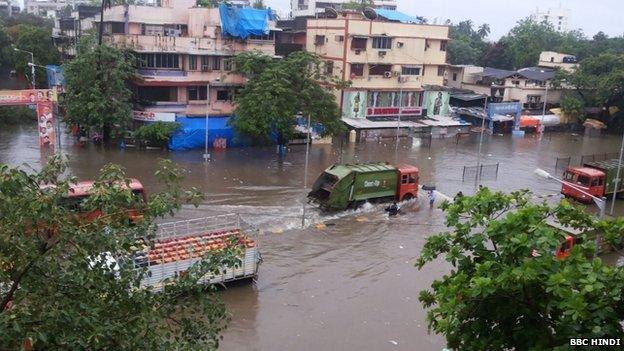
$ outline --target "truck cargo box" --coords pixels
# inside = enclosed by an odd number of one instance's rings
[[[619,164],[619,159],[612,159],[608,160],[600,161],[585,163],[584,166],[585,167],[593,168],[601,171],[606,174],[605,185],[605,195],[609,194],[613,194],[615,186],[615,182],[617,175],[617,171]],[[620,181],[618,185],[618,193],[624,191],[624,182]],[[624,174],[621,174],[621,179],[624,175]]]

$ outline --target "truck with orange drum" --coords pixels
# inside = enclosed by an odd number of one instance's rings
[[[616,186],[617,170],[619,165],[619,159],[617,159],[585,163],[582,167],[568,167],[565,171],[563,177],[563,183],[561,192],[564,196],[576,199],[581,202],[592,202],[592,198],[580,191],[581,190],[596,197],[601,198],[611,195],[615,192],[619,196],[624,195],[624,182],[621,180],[617,182],[617,190]],[[621,173],[620,178],[624,175]]]

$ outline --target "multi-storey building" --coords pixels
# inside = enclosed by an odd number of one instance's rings
[[[17,4],[17,1],[4,0],[0,0],[0,13],[10,16],[12,15],[20,12],[20,8]]]
[[[100,7],[80,4],[75,6],[69,14],[57,17],[55,20],[55,27],[53,28],[52,37],[56,46],[59,50],[63,59],[69,59],[74,57],[77,53],[76,51],[77,45],[83,33],[93,28],[93,24],[97,15],[100,13]]]
[[[268,21],[267,35],[249,37],[245,39],[228,36],[223,33],[223,27],[218,8],[203,8],[195,6],[195,0],[163,0],[161,6],[115,6],[105,12],[103,25],[106,41],[115,46],[128,49],[135,53],[139,63],[138,76],[133,83],[138,105],[143,111],[184,117],[207,116],[226,119],[234,112],[233,95],[237,88],[245,83],[243,76],[233,73],[233,57],[242,52],[256,50],[272,56],[275,56],[274,21]]]
[[[330,7],[341,10],[343,4],[353,2],[353,0],[291,0],[291,17],[314,16],[318,13],[323,12],[326,8]],[[390,10],[396,10],[397,6],[397,0],[375,0],[374,3],[375,7]]]
[[[24,11],[28,13],[34,14],[40,16],[52,18],[56,18],[59,13],[65,10],[65,9],[74,5],[78,2],[83,2],[85,1],[63,0],[24,0]]]
[[[569,26],[570,10],[560,6],[555,8],[550,8],[540,11],[538,8],[531,16],[532,19],[537,22],[544,22],[548,23],[556,30],[560,32],[566,32],[569,30]]]
[[[325,60],[327,73],[352,83],[350,87],[342,91],[337,98],[341,106],[344,118],[395,118],[400,115],[403,119],[423,115],[424,85],[443,86],[447,55],[446,49],[449,38],[449,26],[413,24],[392,20],[390,18],[402,18],[406,16],[394,11],[386,12],[374,19],[369,19],[356,12],[344,11],[335,18],[309,18],[304,21],[299,19],[284,23],[285,29],[279,36],[291,42],[280,45],[300,45],[308,51],[315,53]],[[305,29],[296,28],[305,24]]]

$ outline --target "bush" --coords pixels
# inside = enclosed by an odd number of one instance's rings
[[[25,106],[4,106],[0,108],[0,124],[12,124],[31,123],[37,121],[36,112],[32,110]]]
[[[167,145],[171,136],[181,125],[178,123],[173,123],[157,122],[155,123],[147,124],[140,127],[135,131],[134,135],[136,139],[140,141],[144,144],[148,146],[153,146],[162,147]]]

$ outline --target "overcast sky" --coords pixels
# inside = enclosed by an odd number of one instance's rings
[[[492,29],[491,39],[497,39],[508,32],[515,24],[519,20],[528,16],[538,8],[558,7],[561,2],[562,7],[571,9],[570,29],[580,28],[587,36],[592,36],[600,30],[611,36],[619,36],[624,34],[624,27],[622,19],[624,12],[624,0],[486,0],[398,0],[398,10],[414,16],[425,16],[431,23],[437,18],[438,24],[450,18],[454,23],[466,19],[470,19],[478,25],[482,23],[488,23]],[[268,5],[285,13],[290,12],[290,0],[264,0]]]

